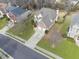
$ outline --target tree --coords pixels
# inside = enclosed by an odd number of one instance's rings
[[[67,18],[65,17],[70,14],[71,10],[72,10],[76,7],[79,2],[79,0],[78,0],[76,4],[70,7],[69,8],[67,11],[67,12],[63,17],[63,18]]]

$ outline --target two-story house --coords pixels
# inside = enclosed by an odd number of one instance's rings
[[[37,26],[39,29],[48,30],[54,25],[55,21],[57,21],[59,11],[57,10],[52,9],[48,8],[41,8],[40,10],[35,13],[34,18],[35,18],[34,21],[36,22]]]

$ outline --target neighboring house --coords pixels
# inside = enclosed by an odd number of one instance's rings
[[[37,26],[39,29],[48,30],[52,27],[52,24],[53,26],[56,20],[57,22],[58,14],[58,10],[56,10],[48,8],[43,8],[39,10],[39,12],[38,10],[34,16],[35,19],[33,20],[36,22]]]
[[[20,7],[10,6],[12,7],[9,7],[6,9],[8,18],[10,18],[12,21],[17,22],[21,21],[26,19],[29,14],[31,14],[31,11],[29,10],[24,9]]]
[[[76,42],[76,44],[79,40],[79,12],[78,12],[72,16],[72,19],[71,24],[69,28],[69,32],[68,32],[67,36],[73,38]],[[79,43],[78,42],[78,44],[79,44]]]

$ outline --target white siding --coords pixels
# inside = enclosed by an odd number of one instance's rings
[[[72,38],[76,38],[74,37],[77,36],[79,33],[79,26],[77,25],[73,25],[75,26],[70,27],[69,31],[67,35],[68,36]]]

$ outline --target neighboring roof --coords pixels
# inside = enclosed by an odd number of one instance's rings
[[[42,8],[39,12],[39,14],[40,12],[43,17],[42,21],[44,22],[48,29],[50,26],[51,26],[57,15],[57,14],[56,10],[48,8]],[[52,22],[51,23],[51,21],[52,21]]]
[[[6,9],[8,12],[13,10],[17,8],[18,7],[12,6],[11,7],[7,7]]]
[[[79,24],[79,12],[75,13],[77,14],[72,15],[72,18],[71,25]]]
[[[7,8],[7,11],[12,13],[16,16],[18,16],[24,13],[25,11],[26,13],[26,9],[24,9],[20,7],[10,6],[12,7]]]

